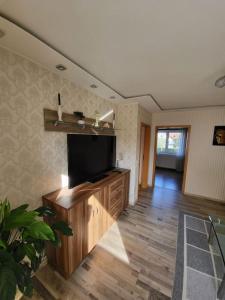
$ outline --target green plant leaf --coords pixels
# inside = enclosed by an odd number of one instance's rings
[[[53,232],[49,225],[41,221],[34,221],[29,227],[24,230],[23,238],[26,239],[26,237],[31,237],[37,239],[54,241],[55,239],[54,233]]]
[[[12,255],[8,252],[6,251],[8,250],[0,250],[0,266],[3,265],[1,266],[8,264],[12,264],[14,263],[14,259]]]
[[[23,247],[26,255],[32,262],[33,258],[34,260],[36,256],[36,252],[35,249],[32,245],[28,244],[23,244]]]
[[[0,240],[0,248],[6,249],[6,245],[4,241]]]
[[[24,247],[22,243],[20,243],[14,250],[13,252],[15,261],[19,263],[19,262],[23,260],[26,254]]]
[[[19,269],[18,270],[19,272],[15,273],[19,276],[17,276],[17,280],[18,286],[21,292],[25,295],[29,297],[33,296],[32,295],[33,287],[31,276],[32,269],[29,267],[28,263],[24,263],[19,265]]]
[[[28,207],[30,205],[26,204],[24,204],[12,210],[11,212],[16,213],[14,212],[21,211],[25,211]]]
[[[51,241],[54,246],[59,247],[61,246],[61,241],[56,231],[53,230],[55,236],[55,240],[53,241]]]
[[[35,219],[38,215],[38,213],[34,211],[29,211],[29,212],[22,210],[13,210],[15,211],[11,211],[11,212],[5,220],[4,225],[4,230],[11,230],[17,228],[25,227],[29,227],[35,220]]]
[[[4,266],[0,268],[0,294],[1,300],[14,300],[16,292],[16,284],[17,286],[16,278],[14,274],[13,270],[6,266]]]
[[[45,241],[41,240],[35,240],[34,239],[33,244],[37,253],[39,254],[43,252],[45,248]]]
[[[0,222],[1,224],[3,220],[9,215],[10,211],[10,204],[8,200],[6,198],[4,201],[0,202]]]
[[[39,213],[39,216],[51,216],[51,217],[56,215],[55,211],[51,208],[47,206],[42,206],[38,208],[35,210],[35,211]]]
[[[32,259],[31,263],[31,267],[34,272],[36,272],[40,265],[42,260],[42,258],[40,257],[34,256],[36,257]]]
[[[72,236],[73,234],[72,229],[63,221],[59,221],[55,223],[51,226],[53,230],[55,230],[59,231],[64,235],[68,236]]]

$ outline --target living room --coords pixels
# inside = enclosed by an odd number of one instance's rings
[[[225,283],[224,279],[225,191],[225,81],[224,40],[224,3],[177,1],[166,3],[162,1],[122,2],[106,1],[54,1],[2,0],[0,4],[0,160],[0,300],[19,299],[125,299],[223,299]],[[178,188],[170,188],[171,177],[182,173]],[[167,162],[176,158],[174,166]]]

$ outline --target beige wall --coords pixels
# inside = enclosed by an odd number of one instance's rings
[[[7,196],[14,206],[28,201],[33,208],[40,204],[41,195],[61,187],[61,175],[67,175],[67,160],[66,137],[66,133],[50,132],[45,132],[43,125],[43,108],[57,109],[57,93],[61,92],[63,108],[65,112],[72,112],[78,110],[82,110],[88,117],[93,117],[96,109],[102,114],[116,107],[112,103],[98,97],[83,89],[79,88],[70,82],[62,79],[58,76],[25,59],[20,57],[0,48],[0,197]]]
[[[123,160],[119,162],[119,167],[127,168],[131,169],[130,184],[130,204],[134,204],[137,199],[137,180],[138,176],[137,169],[137,153],[138,133],[137,135],[138,129],[138,104],[134,103],[135,104],[122,104],[118,105],[117,114],[117,122],[116,126],[119,130],[117,132],[117,155],[121,152],[123,156]]]
[[[141,122],[148,124],[151,124],[151,114],[136,103],[131,103],[127,104],[122,104],[118,105],[117,114],[117,125],[120,130],[117,132],[118,140],[117,138],[118,145],[117,150],[117,154],[122,153],[123,155],[123,161],[120,162],[120,166],[122,167],[131,169],[130,190],[130,204],[134,205],[138,198],[138,189],[139,167],[140,145],[140,138]]]
[[[152,117],[152,141],[150,154],[149,181],[150,186],[152,182],[152,175],[153,155],[154,143],[155,125],[191,125],[191,133],[186,183],[185,192],[188,193],[225,201],[225,147],[221,146],[213,146],[212,142],[214,126],[219,125],[225,125],[225,108],[215,108],[213,109],[200,109],[185,111],[154,113]]]

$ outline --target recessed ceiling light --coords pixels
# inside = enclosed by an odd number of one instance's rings
[[[99,87],[97,85],[93,84],[91,84],[90,87],[95,89],[95,88]]]
[[[60,64],[56,65],[56,68],[61,71],[63,71],[67,69],[64,65]]]
[[[4,35],[5,37],[5,32],[0,29],[0,37],[1,39]]]
[[[115,99],[117,97],[113,96],[110,96],[110,99]]]

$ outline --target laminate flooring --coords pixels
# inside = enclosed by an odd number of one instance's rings
[[[154,190],[148,189],[144,190],[140,190],[137,204],[128,208],[110,228],[92,251],[81,264],[68,281],[64,279],[48,265],[37,272],[36,276],[40,284],[47,293],[46,299],[52,300],[57,299],[67,300],[84,299],[104,300],[119,299],[144,299],[165,300],[170,299],[172,291],[175,270],[176,250],[177,230],[179,211],[191,212],[197,215],[207,217],[209,213],[221,216],[225,216],[225,205],[204,199],[199,199],[183,195],[178,191],[154,187]],[[36,295],[32,299],[34,300],[43,298]]]

